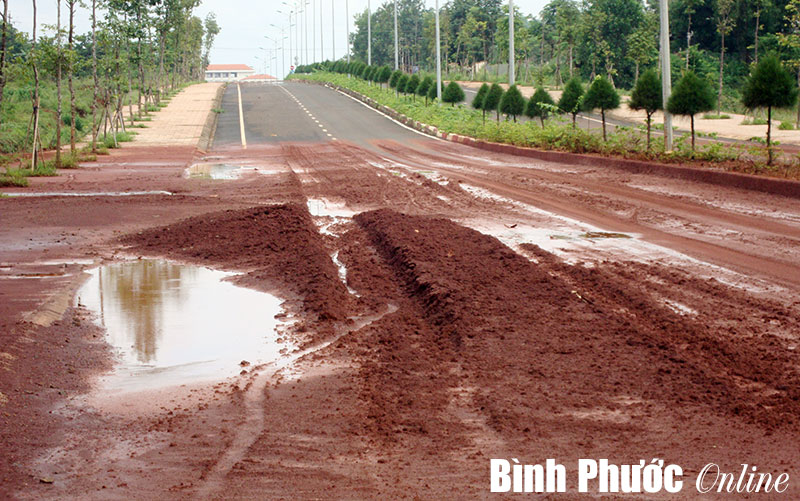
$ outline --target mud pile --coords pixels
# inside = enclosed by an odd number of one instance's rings
[[[294,204],[285,204],[224,211],[190,218],[168,226],[151,229],[123,237],[120,242],[129,246],[128,251],[148,255],[157,255],[230,270],[245,271],[246,275],[239,280],[241,284],[265,289],[273,289],[301,297],[304,312],[318,315],[321,320],[338,320],[346,317],[347,291],[338,277],[338,273],[305,207]]]

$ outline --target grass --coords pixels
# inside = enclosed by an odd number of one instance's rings
[[[705,114],[703,117],[705,119],[710,120],[727,119],[731,119],[730,115],[724,114]]]
[[[779,130],[795,130],[795,127],[793,122],[787,121],[782,121],[778,127]]]
[[[27,177],[23,176],[18,173],[11,173],[8,172],[4,173],[0,173],[0,187],[27,187],[29,183],[28,182]]]
[[[684,161],[688,159],[711,161],[723,161],[735,159],[740,155],[740,151],[729,145],[718,143],[702,144],[695,152],[691,150],[690,139],[686,136],[679,136],[671,153],[664,153],[663,141],[653,141],[651,149],[647,151],[645,134],[635,127],[619,127],[608,135],[608,140],[604,142],[599,131],[576,128],[564,117],[554,117],[546,121],[543,128],[535,121],[516,123],[506,120],[496,121],[494,112],[487,115],[487,120],[484,124],[481,112],[465,106],[447,106],[425,105],[425,98],[405,96],[395,96],[394,90],[371,84],[359,79],[348,79],[346,75],[320,72],[297,77],[306,79],[329,82],[356,91],[417,121],[437,127],[439,131],[467,136],[487,141],[548,150],[556,150],[580,153],[598,153],[639,159],[648,158],[666,161]]]
[[[747,118],[743,120],[740,124],[743,125],[765,125],[767,124],[767,120],[762,118],[755,117],[753,118]]]

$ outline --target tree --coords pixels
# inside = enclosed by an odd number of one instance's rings
[[[403,72],[399,70],[395,70],[391,75],[389,82],[389,86],[394,89],[396,89],[399,78],[403,75]]]
[[[418,74],[413,74],[409,79],[404,89],[406,94],[411,94],[414,100],[416,95],[416,90],[420,84],[420,79]]]
[[[704,0],[683,0],[683,10],[687,17],[687,25],[686,38],[687,42],[686,55],[686,71],[689,71],[691,42],[692,34],[691,28],[692,24],[692,16],[696,11],[696,9]]]
[[[438,98],[437,87],[436,83],[437,82],[433,81],[432,82],[429,89],[427,97],[432,103],[434,101],[433,100]],[[442,98],[444,94],[444,89],[441,89],[442,93]]]
[[[62,116],[62,101],[61,97],[62,83],[62,59],[61,36],[61,0],[57,0],[57,16],[56,35],[57,45],[56,56],[57,60],[56,64],[57,68],[56,80],[57,96],[56,123],[56,141],[55,164],[57,168],[61,168],[61,138]]]
[[[734,6],[738,0],[717,0],[717,32],[721,35],[720,52],[720,64],[718,84],[717,109],[717,115],[721,115],[721,104],[723,89],[724,61],[725,49],[725,37],[732,30],[735,25],[735,18],[731,15]]]
[[[500,111],[505,114],[513,117],[514,122],[516,122],[516,117],[524,112],[525,108],[525,100],[516,85],[511,85],[507,91],[503,95],[500,101],[499,108]]]
[[[431,88],[435,88],[435,84],[431,76],[426,76],[420,83],[416,90],[417,95],[425,98],[425,103],[427,107],[428,101],[428,93]]]
[[[2,106],[3,92],[6,80],[6,74],[5,65],[7,48],[8,26],[10,25],[8,14],[10,0],[3,0],[4,7],[2,21],[3,21],[2,32],[0,36],[0,110]]]
[[[714,108],[714,98],[712,89],[707,81],[698,77],[694,72],[689,71],[680,79],[672,92],[667,104],[667,110],[672,114],[690,117],[691,123],[691,132],[692,150],[695,151],[695,137],[694,116],[699,113],[709,111]]]
[[[629,103],[629,108],[633,110],[644,110],[646,114],[647,132],[647,148],[649,152],[651,142],[651,126],[653,114],[657,111],[663,109],[662,83],[655,70],[652,69],[645,72],[637,81]]]
[[[392,72],[389,66],[385,65],[381,67],[378,79],[377,81],[381,84],[386,84],[389,80],[391,78]]]
[[[442,102],[449,103],[453,106],[458,103],[464,101],[465,97],[464,91],[457,82],[451,81],[445,88],[442,97]]]
[[[784,68],[776,56],[767,56],[760,61],[753,70],[745,85],[742,98],[742,102],[748,109],[767,108],[767,134],[768,166],[773,163],[773,153],[771,145],[771,117],[773,108],[787,108],[795,105],[798,95],[798,89],[790,72]]]
[[[486,111],[483,107],[484,100],[487,94],[489,93],[490,87],[487,83],[484,83],[479,89],[476,95],[471,104],[474,109],[478,110],[482,110],[483,114],[483,123],[485,124]]]
[[[581,109],[584,90],[579,78],[576,77],[569,80],[566,85],[561,97],[558,103],[558,107],[565,112],[572,115],[572,119],[573,127],[575,127],[577,115]]]
[[[604,76],[598,76],[593,81],[585,95],[583,103],[586,110],[590,111],[596,109],[600,109],[601,113],[603,132],[603,139],[607,140],[605,111],[619,108],[620,100],[619,95],[609,81]]]
[[[525,114],[529,117],[533,118],[537,117],[540,119],[542,127],[544,127],[544,121],[549,115],[552,110],[555,106],[555,104],[549,93],[544,88],[539,87],[535,92],[527,104],[525,111]]]
[[[206,15],[204,22],[203,58],[203,68],[207,67],[210,61],[209,58],[210,51],[216,36],[220,31],[220,28],[216,20],[216,16],[212,11]]]
[[[497,120],[499,123],[500,115],[500,103],[504,95],[504,90],[498,83],[494,83],[484,99],[482,107],[483,111],[496,111]]]
[[[73,81],[74,75],[74,61],[76,57],[74,50],[74,20],[75,8],[78,0],[66,0],[68,8],[69,14],[68,45],[67,53],[68,75],[68,88],[70,96],[70,151],[74,156],[76,147],[76,115],[77,111],[76,104],[76,98]],[[0,94],[2,93],[0,88]]]
[[[409,76],[407,74],[403,73],[398,79],[396,89],[397,93],[405,93],[406,91],[406,86],[409,80]]]

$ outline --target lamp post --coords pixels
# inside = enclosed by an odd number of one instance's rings
[[[436,0],[435,7],[435,32],[436,54],[436,80],[438,105],[442,106],[441,84],[442,86],[441,65],[440,35],[439,6],[439,0]]]
[[[284,34],[284,27],[279,27],[274,24],[269,24],[274,28],[279,29],[281,34],[281,66],[283,74],[284,79],[286,75],[285,56],[285,46],[284,42],[287,38]]]
[[[324,51],[323,28],[323,11],[322,0],[319,0],[320,4],[320,59],[321,63],[325,59],[324,55]]]
[[[666,110],[666,106],[671,93],[671,58],[669,44],[669,26],[668,5],[667,0],[660,0],[660,49],[662,69],[662,93],[664,112],[664,121],[665,151],[670,152],[672,149],[673,140],[672,119],[672,115]]]
[[[332,61],[336,62],[335,51],[335,0],[331,0],[331,17],[332,39]]]
[[[368,16],[367,20],[368,34],[368,65],[372,65],[371,52],[371,4],[370,0],[368,0]]]
[[[395,64],[394,66],[395,70],[399,70],[399,53],[398,49],[399,45],[398,40],[398,21],[397,0],[394,0],[394,60]],[[437,14],[438,17],[438,4],[438,0],[436,6]],[[437,27],[438,25],[438,18],[437,16]],[[438,35],[438,27],[437,29],[437,37]],[[437,46],[438,48],[438,41]]]
[[[346,55],[347,63],[350,64],[350,42],[349,13],[349,0],[345,0],[346,14],[346,47],[347,51]]]
[[[509,0],[509,85],[514,85],[515,81],[515,57],[514,34],[514,11],[513,0]]]

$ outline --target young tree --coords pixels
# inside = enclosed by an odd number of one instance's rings
[[[391,77],[392,73],[392,72],[388,65],[385,65],[381,67],[378,79],[378,82],[382,85],[387,83]]]
[[[79,0],[66,0],[69,13],[68,43],[67,56],[68,88],[70,96],[70,151],[74,156],[76,147],[76,115],[77,111],[76,104],[76,98],[73,81],[74,77],[74,63],[76,56],[74,52],[74,17],[76,5]]]
[[[425,103],[427,107],[428,101],[428,93],[431,88],[435,88],[435,84],[431,76],[426,76],[420,83],[416,90],[417,95],[425,98]]]
[[[527,104],[525,111],[525,114],[529,117],[533,118],[537,117],[540,119],[542,127],[544,127],[544,121],[549,115],[552,110],[555,106],[555,104],[549,93],[544,88],[539,87],[535,92]]]
[[[651,126],[653,114],[657,111],[663,109],[663,102],[661,81],[655,70],[651,69],[643,73],[641,77],[637,80],[635,87],[631,95],[631,99],[629,103],[629,108],[633,110],[644,110],[646,114],[647,132],[647,148],[649,152],[651,141]]]
[[[561,97],[558,103],[558,107],[565,112],[572,115],[573,128],[576,124],[576,117],[582,106],[582,100],[584,93],[583,87],[579,78],[576,77],[569,80],[566,85]]]
[[[583,103],[586,110],[590,111],[596,109],[600,109],[603,129],[603,140],[607,140],[605,111],[610,110],[617,109],[620,103],[620,99],[619,95],[610,82],[604,76],[597,76],[590,86],[584,97]]]
[[[409,76],[407,74],[403,73],[399,78],[397,82],[396,89],[397,93],[405,93],[406,91],[406,86],[409,80]]]
[[[442,95],[442,101],[446,103],[450,103],[454,107],[458,103],[464,101],[465,97],[464,91],[457,82],[451,81],[446,87]]]
[[[432,81],[432,82],[428,91],[427,98],[431,103],[435,99],[437,99],[438,95],[437,90],[437,86],[435,81]],[[442,90],[442,97],[444,93],[442,88]],[[427,101],[426,104],[427,106]]]
[[[776,56],[769,56],[762,59],[755,67],[745,85],[742,98],[742,102],[748,109],[767,108],[767,134],[768,166],[773,163],[773,153],[771,145],[772,108],[787,108],[795,105],[798,95],[798,89],[790,72],[784,68]]]
[[[404,89],[406,94],[411,94],[413,99],[415,100],[416,94],[416,90],[420,84],[420,80],[418,74],[413,74],[409,79]]]
[[[516,116],[521,115],[525,109],[525,99],[520,92],[516,85],[511,85],[507,91],[503,95],[500,101],[499,110],[506,115],[511,115],[516,123]]]
[[[725,49],[725,37],[732,30],[735,25],[735,18],[732,14],[732,12],[737,0],[717,0],[717,23],[716,28],[721,37],[720,52],[720,66],[718,84],[717,109],[717,115],[721,115],[721,104],[723,89],[724,61]]]
[[[9,4],[10,0],[3,0],[3,15],[2,19],[3,23],[2,28],[2,33],[0,36],[0,110],[2,106],[3,92],[6,79],[5,63],[7,48],[8,25],[10,24],[8,14]]]
[[[399,70],[395,70],[390,76],[389,85],[391,88],[396,89],[399,78],[403,75],[403,72]]]
[[[498,83],[494,83],[484,99],[482,109],[485,111],[496,111],[496,116],[498,123],[500,119],[500,103],[504,95],[504,90]]]
[[[486,96],[489,93],[490,87],[487,83],[484,83],[479,89],[476,95],[471,104],[473,108],[478,110],[482,110],[483,114],[483,123],[485,124],[486,111],[483,107],[483,103]]]
[[[672,92],[667,104],[667,109],[671,114],[686,116],[690,117],[691,123],[691,132],[692,150],[695,151],[695,139],[694,116],[699,113],[709,111],[714,108],[714,98],[712,89],[706,80],[700,78],[694,72],[689,71],[680,79]]]

